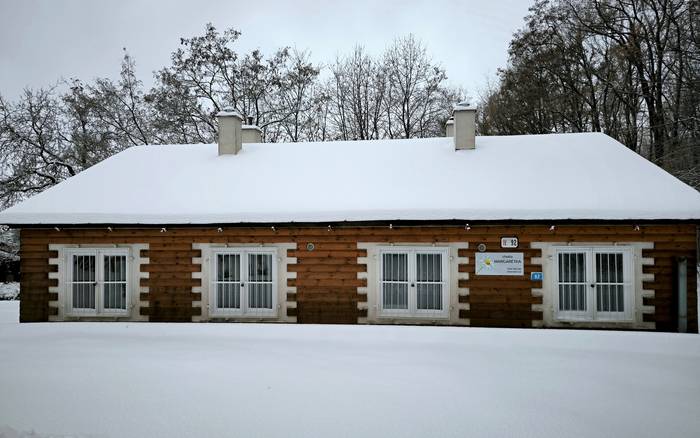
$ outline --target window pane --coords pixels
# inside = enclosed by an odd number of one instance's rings
[[[559,297],[559,311],[571,311],[582,312],[587,310],[586,283],[586,260],[585,253],[572,253],[564,252],[558,254],[559,274],[559,285],[558,289]]]
[[[441,266],[442,254],[416,254],[416,280],[419,282],[438,282],[442,281],[442,268]]]
[[[104,288],[104,309],[117,309],[126,310],[126,283],[105,283]]]
[[[223,281],[240,282],[240,254],[217,254],[217,281]]]
[[[382,281],[408,281],[408,254],[385,254],[382,255],[383,259],[383,266]]]
[[[258,309],[272,309],[272,284],[268,283],[250,283],[248,291],[248,307]]]
[[[241,287],[240,283],[241,273],[241,254],[216,254],[216,307],[220,309],[239,309],[241,306]]]
[[[103,289],[103,305],[104,309],[114,309],[126,310],[126,305],[127,281],[126,255],[104,255],[102,258],[104,280]]]
[[[248,281],[255,282],[272,282],[272,254],[248,254],[248,262],[249,274]]]
[[[95,255],[73,255],[73,282],[95,282]]]
[[[247,306],[251,309],[267,309],[269,310],[273,308],[273,280],[272,276],[273,270],[273,259],[272,254],[264,254],[248,253],[248,283],[246,286],[248,289],[248,301]]]
[[[72,304],[75,309],[96,309],[95,282],[96,275],[95,271],[96,265],[95,255],[73,255],[72,258]]]
[[[122,255],[107,255],[103,257],[104,273],[104,282],[126,282],[126,256]]]
[[[442,284],[417,284],[417,308],[424,310],[442,310]]]
[[[408,309],[408,284],[404,283],[383,283],[383,309]]]
[[[576,265],[577,269],[576,282],[585,282],[585,254],[581,253],[577,253],[576,256]]]
[[[418,253],[416,256],[416,307],[420,310],[442,310],[442,293],[443,289],[442,280],[442,263],[443,259],[442,254],[428,253]]]
[[[600,312],[625,312],[624,297],[624,255],[621,253],[596,253],[596,309]]]
[[[392,310],[404,310],[408,309],[408,254],[396,253],[384,253],[382,256],[382,271],[381,275],[382,281],[382,305],[383,309]]]
[[[78,309],[95,309],[95,288],[94,284],[90,283],[75,283],[72,285],[73,299],[73,308]]]
[[[240,308],[240,284],[232,283],[217,283],[217,307],[227,309],[236,309]]]

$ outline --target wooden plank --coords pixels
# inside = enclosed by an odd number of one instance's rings
[[[146,264],[141,267],[141,272],[161,273],[164,272],[172,273],[179,272],[186,272],[190,273],[195,272],[201,272],[201,265],[189,263],[190,264],[180,263],[165,264],[159,263],[161,264]]]
[[[368,267],[364,264],[338,264],[318,265],[296,264],[292,264],[288,265],[288,272],[320,273],[325,272],[325,273],[338,272],[365,272]]]
[[[326,287],[330,288],[347,286],[356,287],[366,287],[367,283],[367,279],[359,279],[355,278],[351,279],[310,279],[303,277],[304,278],[288,279],[288,287],[301,286],[311,286]]]
[[[311,259],[322,258],[335,258],[339,257],[344,258],[351,258],[366,257],[367,253],[366,250],[347,250],[325,251],[308,251],[292,250],[288,250],[288,257],[297,257],[306,259],[313,258]]]

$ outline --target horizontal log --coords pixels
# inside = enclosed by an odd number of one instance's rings
[[[357,271],[346,271],[326,272],[322,272],[308,271],[303,273],[296,278],[306,280],[327,280],[350,279],[357,279]]]
[[[354,241],[339,242],[335,241],[327,242],[323,241],[319,242],[303,241],[297,243],[299,252],[303,252],[306,251],[311,252],[307,250],[307,244],[312,243],[315,248],[314,250],[326,251],[345,250],[357,250],[357,243]]]
[[[497,289],[501,288],[510,289],[523,289],[542,288],[542,281],[533,281],[523,276],[515,276],[511,277],[499,276],[490,276],[488,277],[473,277],[468,280],[462,279],[458,281],[459,288],[465,288],[476,289],[480,288]]]
[[[49,261],[46,259],[53,258],[58,258],[58,251],[19,251],[20,260],[28,260],[33,259],[44,260]]]
[[[148,275],[150,280],[171,279],[192,279],[192,272],[186,271],[174,271],[170,272],[164,271],[159,272],[152,272]]]
[[[295,279],[288,279],[286,284],[290,287],[302,287],[315,286],[327,288],[342,287],[365,287],[367,284],[367,280],[354,278],[350,279],[314,279],[299,278]]]
[[[201,250],[197,249],[184,250],[180,250],[176,251],[168,249],[145,249],[140,251],[141,257],[149,258],[170,258],[175,257],[180,258],[184,258],[201,257]]]
[[[690,259],[694,260],[694,251],[690,250],[685,250],[681,251],[677,250],[667,250],[643,250],[642,253],[643,257],[654,258],[654,259],[661,258],[665,258],[686,257]]]
[[[200,264],[187,264],[182,263],[178,264],[146,264],[141,266],[141,272],[160,273],[171,273],[180,272],[185,273],[200,272],[202,268]]]
[[[38,253],[48,253],[49,249],[48,242],[44,243],[34,244],[29,244],[20,242],[20,254],[31,253],[31,252]]]
[[[326,272],[324,273],[339,272],[364,272],[368,269],[366,264],[348,264],[336,265],[338,264],[328,265],[289,264],[287,268],[289,272],[308,273],[319,273]]]
[[[187,285],[177,286],[167,286],[156,285],[149,287],[149,292],[145,293],[151,297],[156,297],[162,294],[168,295],[177,294],[184,294],[186,295],[192,293],[192,287]]]
[[[470,295],[477,296],[491,296],[495,295],[502,296],[532,296],[532,288],[514,288],[506,287],[478,288],[474,288],[470,288]]]
[[[44,267],[49,265],[49,258],[24,258],[20,259],[20,267],[37,266],[42,266]]]
[[[500,305],[507,304],[542,304],[542,296],[513,295],[515,296],[505,295],[468,295],[469,301],[464,302],[469,302],[476,308],[482,308],[481,306],[485,304],[496,304]]]
[[[188,309],[192,307],[192,302],[201,300],[201,297],[195,298],[193,294],[189,296],[175,295],[172,296],[164,295],[158,298],[149,300],[149,305],[155,308],[159,306],[162,308],[165,307],[169,308],[174,307],[178,307]]]
[[[47,274],[51,272],[58,272],[58,265],[49,265],[47,264],[42,266],[20,266],[20,274],[25,275],[29,273],[42,273]]]
[[[344,257],[322,258],[302,258],[297,258],[297,265],[336,265],[357,264],[357,257]]]
[[[312,258],[335,258],[340,257],[345,258],[349,258],[366,257],[367,253],[366,250],[348,250],[326,251],[308,251],[292,250],[288,250],[288,257],[295,257],[307,259]]]
[[[355,304],[359,301],[358,296],[332,295],[331,294],[325,295],[314,295],[310,297],[302,293],[297,293],[297,304],[301,303],[305,305],[308,305],[312,303],[319,304],[334,304],[355,303]]]
[[[539,249],[528,248],[514,249],[502,249],[487,249],[487,252],[514,252],[523,253],[525,257],[541,257],[541,250]],[[470,257],[470,264],[473,264],[474,262],[475,253],[479,252],[477,248],[471,248],[467,249],[458,249],[458,257]]]
[[[144,287],[169,286],[177,286],[184,287],[197,286],[201,286],[201,279],[197,278],[177,279],[167,279],[163,278],[159,279],[142,278],[140,281],[140,286]]]
[[[338,286],[330,287],[324,284],[325,285],[314,286],[310,285],[298,286],[296,291],[300,293],[302,292],[308,294],[314,293],[323,294],[346,294],[353,295],[357,294],[357,286]]]
[[[470,305],[470,309],[474,317],[480,317],[488,314],[490,315],[496,312],[496,317],[514,317],[512,316],[522,317],[518,315],[524,315],[523,318],[527,318],[532,311],[531,307],[533,303],[529,302],[511,303],[472,303]],[[484,312],[482,314],[478,312]]]
[[[181,243],[171,243],[153,242],[149,244],[149,251],[189,251],[193,250],[191,242]]]

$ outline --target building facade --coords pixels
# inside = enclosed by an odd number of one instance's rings
[[[237,321],[364,324],[438,324],[489,327],[575,327],[697,332],[696,259],[696,227],[692,224],[590,224],[406,224],[252,227],[194,227],[26,228],[21,230],[21,322],[93,320],[118,321]]]

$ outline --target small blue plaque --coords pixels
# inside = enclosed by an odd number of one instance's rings
[[[531,277],[531,281],[542,281],[543,279],[543,273],[541,272],[531,272],[530,279]]]

